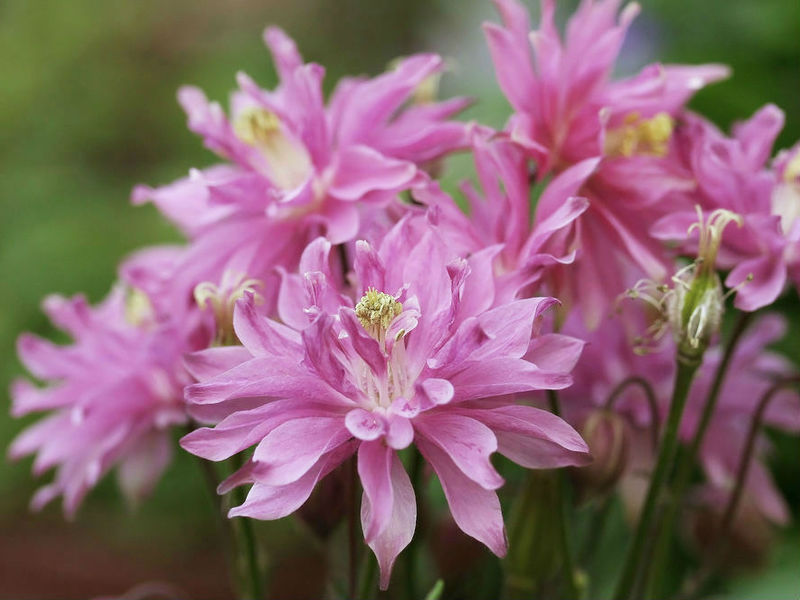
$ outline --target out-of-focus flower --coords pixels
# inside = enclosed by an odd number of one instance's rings
[[[210,103],[198,88],[182,87],[178,99],[188,115],[190,129],[203,137],[207,147],[230,162],[203,170],[193,170],[188,178],[157,189],[139,185],[132,194],[135,204],[151,200],[194,241],[178,268],[170,285],[191,290],[202,281],[218,282],[226,269],[262,280],[267,291],[278,284],[271,269],[279,265],[294,270],[304,247],[314,238],[324,234],[334,245],[354,239],[359,231],[361,213],[397,202],[397,194],[426,176],[418,166],[466,145],[465,125],[448,119],[468,103],[459,98],[441,102],[410,102],[418,88],[443,68],[443,61],[436,55],[422,54],[403,59],[393,70],[373,79],[346,79],[340,83],[326,107],[322,92],[323,67],[304,63],[293,41],[277,28],[268,28],[264,38],[272,52],[281,84],[273,91],[264,91],[242,72],[238,76],[239,89],[232,96],[229,118],[218,103]]]
[[[739,229],[729,227],[722,239],[718,263],[721,269],[731,269],[725,282],[730,287],[740,287],[734,304],[741,310],[752,311],[771,304],[784,289],[788,273],[797,281],[796,274],[800,268],[800,221],[797,208],[800,204],[800,185],[798,181],[798,148],[786,151],[776,160],[774,170],[767,169],[767,164],[775,138],[784,124],[783,113],[771,104],[760,109],[750,120],[735,125],[732,137],[728,138],[712,124],[697,115],[688,115],[678,137],[678,145],[684,161],[697,181],[697,190],[690,196],[705,210],[727,209],[743,217],[743,226]],[[652,232],[662,239],[681,239],[681,232],[691,220],[690,211],[677,210],[656,223]],[[683,249],[691,253],[691,245]]]
[[[543,0],[540,27],[531,33],[526,10],[516,0],[495,0],[505,26],[484,25],[499,84],[515,111],[506,128],[511,138],[524,147],[536,162],[538,178],[561,172],[588,159],[596,159],[595,170],[576,194],[589,199],[590,207],[580,219],[579,242],[581,253],[574,265],[563,269],[558,296],[568,304],[578,304],[590,327],[597,326],[615,297],[642,275],[662,281],[672,268],[662,246],[648,235],[649,226],[674,208],[663,199],[692,189],[691,174],[675,159],[672,140],[673,122],[691,95],[706,84],[728,76],[727,68],[719,65],[689,66],[650,65],[633,77],[616,81],[609,79],[628,27],[638,11],[638,5],[629,3],[617,17],[620,0],[584,1],[569,21],[563,42],[554,25],[555,1]]]
[[[185,330],[157,320],[150,301],[140,290],[128,290],[120,284],[99,306],[91,307],[81,295],[70,299],[53,296],[45,300],[44,309],[55,325],[71,334],[74,344],[59,346],[30,334],[23,334],[18,340],[18,352],[21,360],[33,375],[47,384],[43,388],[21,379],[12,384],[12,415],[19,416],[42,411],[52,411],[49,415],[20,434],[11,445],[9,455],[15,459],[35,452],[34,473],[39,475],[56,466],[55,481],[37,490],[31,505],[37,510],[59,495],[63,496],[65,514],[72,518],[85,494],[115,465],[121,487],[129,500],[136,501],[149,493],[170,460],[172,449],[172,427],[187,422],[183,398],[183,387],[191,381],[182,364],[182,353],[193,348],[187,345]]]
[[[589,460],[586,444],[572,428],[552,413],[515,403],[512,394],[538,389],[559,389],[571,384],[569,372],[580,351],[580,344],[558,344],[564,336],[533,337],[542,312],[556,301],[550,298],[528,298],[492,307],[493,274],[485,269],[471,269],[468,262],[453,255],[437,230],[405,219],[396,225],[377,248],[359,241],[355,254],[356,303],[331,285],[328,255],[331,243],[321,239],[309,245],[303,257],[302,287],[286,285],[286,301],[278,303],[280,322],[257,315],[247,299],[236,304],[234,328],[244,347],[215,348],[193,355],[188,364],[201,383],[186,388],[191,411],[213,411],[221,420],[214,428],[196,430],[181,440],[184,448],[209,460],[221,460],[257,444],[252,460],[220,487],[221,493],[239,484],[254,483],[244,504],[231,510],[230,515],[273,519],[293,513],[308,497],[318,480],[355,452],[363,489],[362,522],[366,541],[376,554],[381,568],[381,587],[386,588],[394,558],[412,539],[416,518],[414,491],[397,453],[413,443],[438,475],[457,525],[501,557],[507,551],[504,526],[496,491],[504,482],[488,458],[497,451],[529,469],[583,464]]]

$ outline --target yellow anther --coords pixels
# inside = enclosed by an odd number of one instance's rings
[[[272,112],[262,108],[256,107],[250,107],[242,111],[236,118],[233,125],[235,134],[244,142],[253,146],[269,145],[275,143],[277,137],[282,136],[281,126],[279,118]]]
[[[674,123],[669,114],[661,112],[648,119],[642,119],[637,111],[626,115],[621,126],[608,132],[605,141],[605,152],[608,157],[630,157],[636,155],[646,155],[660,157],[666,156],[668,149],[668,145],[672,135]]]
[[[783,180],[787,183],[793,183],[796,179],[800,178],[800,152],[796,152],[794,156],[785,166],[783,174]]]
[[[364,328],[374,337],[378,338],[382,337],[392,320],[402,312],[402,304],[396,300],[391,295],[369,288],[355,306],[355,313]]]
[[[305,147],[287,134],[281,121],[275,113],[260,107],[250,107],[241,111],[234,119],[233,128],[236,135],[245,143],[258,149],[266,160],[269,178],[279,187],[285,189],[294,189],[305,182],[313,170],[310,157]]]
[[[152,321],[154,313],[152,303],[146,294],[137,288],[130,288],[128,292],[125,304],[125,317],[127,322],[132,325],[138,327],[144,326]]]

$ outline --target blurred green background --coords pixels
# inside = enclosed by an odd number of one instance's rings
[[[163,184],[215,160],[185,128],[185,119],[174,98],[180,84],[195,83],[224,104],[237,70],[245,70],[268,88],[275,82],[274,70],[260,37],[265,24],[281,24],[296,40],[306,58],[326,65],[328,90],[342,74],[379,73],[394,57],[425,49],[446,55],[453,63],[442,93],[473,95],[479,102],[465,115],[501,127],[509,110],[496,85],[479,23],[496,18],[488,0],[231,0],[209,1],[105,0],[0,0],[0,333],[0,388],[22,372],[14,352],[14,339],[23,330],[55,335],[38,307],[45,294],[85,292],[94,302],[110,287],[119,259],[141,245],[179,239],[151,207],[132,208],[127,194],[135,183]],[[201,477],[187,455],[177,458],[151,500],[130,514],[109,477],[86,501],[75,523],[64,523],[58,503],[31,517],[26,506],[37,484],[29,476],[30,460],[15,464],[0,460],[0,598],[71,598],[120,593],[143,581],[170,581],[193,598],[223,598],[228,594],[223,562]],[[787,111],[787,125],[778,142],[784,148],[800,137],[800,3],[796,0],[646,0],[630,34],[621,68],[629,72],[656,57],[664,62],[723,62],[733,66],[733,79],[701,92],[692,105],[725,128],[770,100]],[[767,570],[732,583],[732,598],[792,598],[800,588],[800,539],[796,528],[785,533]],[[301,570],[314,558],[293,524],[269,528],[270,547],[281,548],[276,559]],[[779,475],[797,509],[798,443],[782,439]],[[7,394],[1,394],[0,447],[3,452],[16,432],[32,420],[12,421],[7,415]],[[448,183],[468,173],[469,158],[451,160]],[[280,598],[303,597],[303,587],[289,587]],[[782,306],[797,313],[795,297]]]

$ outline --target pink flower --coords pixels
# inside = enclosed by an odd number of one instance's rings
[[[401,61],[395,69],[373,79],[348,79],[341,82],[326,107],[322,93],[323,67],[304,63],[293,41],[277,28],[268,28],[264,37],[272,52],[281,84],[271,93],[260,88],[244,73],[237,75],[240,89],[233,94],[229,119],[217,103],[210,103],[199,89],[187,86],[179,91],[179,100],[189,117],[189,128],[203,137],[207,147],[229,162],[203,170],[192,170],[188,178],[157,189],[139,185],[132,194],[134,204],[151,200],[194,241],[177,272],[177,285],[191,289],[203,280],[218,282],[225,269],[268,280],[273,266],[294,269],[305,245],[320,234],[337,244],[356,238],[363,210],[378,210],[396,201],[396,194],[426,176],[418,167],[466,144],[463,124],[447,120],[466,105],[465,99],[405,103],[444,66],[436,55],[420,54]]]
[[[773,303],[784,289],[789,273],[797,284],[800,280],[797,275],[800,268],[800,215],[796,208],[800,203],[800,185],[798,181],[797,150],[784,152],[771,171],[766,165],[775,139],[783,126],[784,114],[775,105],[766,105],[747,121],[736,125],[729,139],[707,120],[695,115],[686,115],[686,126],[679,137],[683,159],[696,178],[697,190],[691,199],[705,209],[725,208],[740,215],[745,223],[741,228],[729,227],[723,237],[719,258],[720,268],[731,270],[726,280],[728,287],[740,286],[734,303],[740,310],[753,311]],[[665,239],[684,239],[690,211],[678,210],[659,221],[653,228],[653,234]]]
[[[99,306],[91,307],[81,295],[70,299],[52,296],[45,300],[44,309],[53,322],[75,339],[72,345],[58,346],[30,334],[23,334],[18,341],[18,352],[21,360],[33,375],[47,384],[42,388],[20,378],[11,387],[12,415],[20,416],[35,412],[50,411],[49,415],[20,434],[11,445],[9,452],[12,459],[35,453],[34,472],[38,475],[56,466],[55,481],[37,490],[31,506],[38,510],[58,495],[63,495],[65,515],[72,518],[85,494],[115,465],[120,485],[128,498],[135,501],[149,493],[170,460],[172,450],[171,427],[186,423],[182,389],[189,379],[181,364],[182,355],[187,349],[183,332],[171,324],[155,322],[150,301],[140,291],[129,294],[119,285]]]
[[[619,0],[584,1],[569,21],[563,42],[554,26],[555,1],[543,0],[540,28],[531,33],[527,12],[516,0],[494,0],[505,25],[484,25],[499,84],[515,111],[506,128],[511,139],[522,145],[536,162],[538,180],[552,172],[559,173],[592,158],[595,162],[584,185],[575,193],[590,200],[590,207],[580,219],[579,244],[581,252],[574,266],[562,269],[559,298],[578,303],[590,328],[598,325],[614,298],[643,274],[660,281],[673,269],[660,244],[648,235],[649,226],[668,211],[665,197],[692,189],[690,174],[675,160],[671,140],[673,121],[691,95],[706,84],[727,76],[727,68],[715,64],[696,67],[651,65],[634,77],[612,82],[610,76],[626,32],[639,7],[630,3],[617,18]]]
[[[507,551],[504,526],[496,491],[504,482],[488,458],[497,451],[527,468],[550,468],[587,462],[587,446],[571,427],[549,412],[514,403],[513,394],[536,389],[560,389],[572,383],[568,372],[580,350],[580,343],[552,353],[562,336],[530,339],[543,311],[556,301],[551,298],[528,298],[492,307],[492,274],[452,254],[436,229],[407,218],[396,225],[376,248],[363,241],[356,245],[354,264],[357,303],[331,285],[328,241],[319,239],[308,246],[301,261],[301,275],[285,277],[278,304],[279,322],[259,316],[245,299],[237,304],[234,326],[243,346],[211,349],[190,356],[189,367],[201,382],[186,389],[191,412],[199,418],[219,421],[215,428],[198,429],[181,440],[186,450],[210,460],[223,460],[256,444],[252,459],[219,488],[221,493],[243,483],[254,483],[244,504],[232,509],[229,515],[273,519],[288,515],[304,503],[319,480],[355,452],[364,493],[361,513],[365,539],[377,556],[381,569],[381,588],[386,588],[395,558],[413,537],[416,518],[415,492],[397,453],[413,443],[438,475],[458,527],[501,556]]]

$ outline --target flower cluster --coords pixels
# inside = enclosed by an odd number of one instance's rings
[[[760,400],[775,383],[795,377],[790,363],[764,348],[782,335],[778,315],[757,318],[729,356],[718,339],[728,294],[739,311],[751,312],[770,305],[792,285],[800,289],[800,144],[770,159],[783,114],[771,104],[727,135],[685,107],[692,94],[729,74],[724,66],[649,65],[632,78],[611,78],[621,44],[639,7],[612,0],[584,0],[561,36],[554,25],[555,1],[543,0],[538,29],[531,31],[527,12],[516,0],[494,0],[503,22],[484,26],[499,85],[514,110],[502,131],[456,120],[467,99],[437,100],[430,91],[445,62],[431,53],[407,57],[376,78],[344,79],[325,101],[322,66],[304,62],[291,38],[273,27],[264,36],[277,68],[279,84],[267,91],[241,72],[227,113],[196,88],[182,88],[178,96],[191,128],[223,162],[161,187],[137,186],[133,203],[151,202],[186,235],[186,245],[146,248],[122,262],[118,283],[104,302],[93,308],[83,299],[48,298],[44,310],[75,342],[59,347],[26,333],[19,340],[19,356],[43,387],[21,380],[12,385],[13,415],[51,411],[14,441],[11,456],[36,453],[35,474],[57,466],[56,479],[35,494],[35,509],[63,494],[65,513],[73,516],[86,492],[115,466],[124,492],[137,499],[152,488],[173,452],[172,428],[189,429],[179,446],[206,461],[244,460],[219,487],[220,495],[249,484],[246,500],[230,510],[230,517],[277,519],[296,512],[326,475],[351,460],[363,490],[361,517],[365,542],[378,558],[381,588],[388,586],[393,563],[415,534],[420,481],[408,476],[408,462],[421,456],[441,483],[451,516],[460,529],[503,557],[508,544],[497,491],[505,482],[490,458],[497,452],[526,469],[576,468],[576,480],[602,494],[650,474],[660,460],[659,441],[674,404],[676,364],[690,362],[697,371],[676,436],[680,443],[700,442],[698,459],[713,492],[695,498],[728,496],[735,482],[746,431]],[[743,486],[746,494],[771,521],[786,522],[788,510],[760,460]],[[455,151],[472,153],[477,184],[467,181],[455,198],[436,181],[444,159]],[[800,432],[798,395],[784,389],[765,411],[765,424]],[[561,390],[562,417],[541,407],[542,390]],[[708,402],[717,403],[709,425],[700,425]],[[759,434],[757,460],[767,451],[766,438]]]

